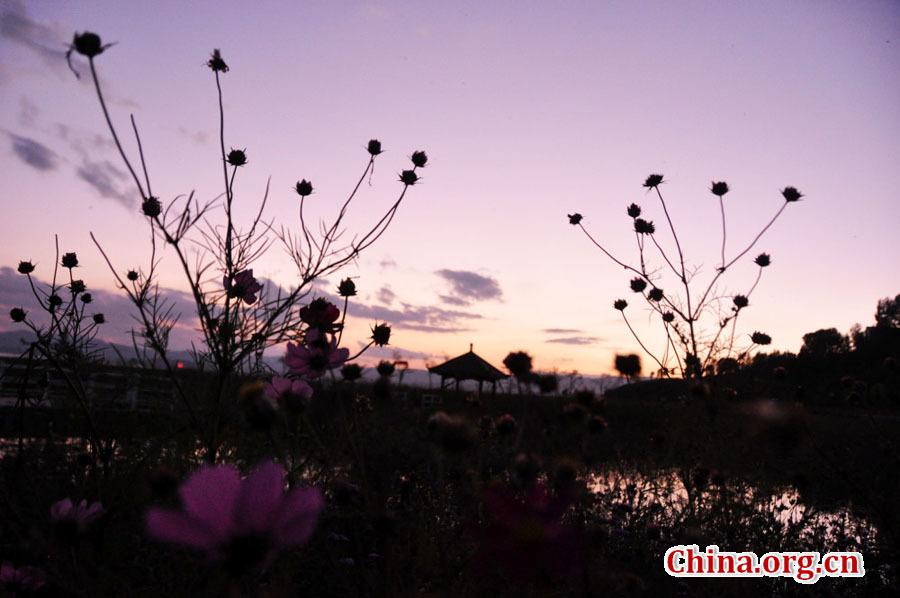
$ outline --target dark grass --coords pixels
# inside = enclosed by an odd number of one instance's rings
[[[638,383],[576,409],[567,397],[446,394],[442,407],[418,408],[420,390],[406,389],[375,399],[371,386],[342,384],[319,391],[309,410],[293,419],[277,420],[272,429],[253,429],[242,417],[244,406],[232,405],[236,425],[230,426],[223,456],[247,468],[268,457],[289,453],[309,456],[309,462],[295,467],[295,475],[326,490],[327,507],[309,545],[282,555],[270,568],[233,583],[221,571],[190,552],[149,542],[142,531],[143,514],[148,505],[172,501],[151,484],[162,467],[179,479],[202,464],[200,448],[180,415],[109,414],[97,424],[117,437],[116,457],[109,469],[92,462],[78,442],[60,444],[77,426],[62,413],[30,414],[31,435],[43,439],[27,443],[21,456],[13,447],[1,462],[3,518],[0,552],[7,560],[42,565],[54,581],[53,591],[66,595],[116,595],[123,586],[138,595],[218,595],[241,590],[244,594],[341,596],[624,595],[798,594],[809,589],[788,580],[674,580],[663,574],[662,553],[674,543],[715,543],[732,550],[863,550],[868,576],[853,580],[820,579],[815,589],[841,595],[885,594],[896,583],[897,459],[893,441],[900,436],[900,419],[886,407],[805,406],[786,399],[764,404],[723,383],[699,392],[682,383]],[[479,558],[477,529],[486,519],[480,492],[494,479],[521,486],[536,477],[562,490],[561,474],[571,462],[578,471],[576,502],[567,517],[582,541],[583,573],[555,579],[512,579]],[[100,498],[110,511],[77,549],[62,548],[53,541],[47,515],[50,505],[65,496]],[[470,447],[448,452],[429,430],[428,419],[437,408],[465,416],[471,427]],[[796,526],[778,523],[767,499],[796,489],[808,515]],[[650,487],[664,496],[687,491],[685,509],[675,513],[667,501],[645,499]],[[591,474],[612,473],[622,485],[595,493],[588,490]],[[516,432],[504,436],[486,423],[507,412],[519,422]],[[815,514],[842,514],[842,523],[831,529],[815,526]],[[609,427],[591,432],[587,417],[601,416]]]

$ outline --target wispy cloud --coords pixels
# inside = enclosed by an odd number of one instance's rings
[[[107,160],[95,161],[85,159],[76,172],[77,176],[96,190],[101,196],[118,201],[124,206],[129,208],[134,205],[134,198],[123,190],[123,183],[127,181],[127,176],[124,172]]]
[[[598,337],[588,336],[572,336],[570,337],[562,337],[549,339],[545,341],[547,343],[573,345],[591,345],[600,342],[602,339]]]
[[[467,306],[471,303],[465,299],[451,295],[439,295],[439,297],[445,304],[457,306]]]
[[[183,126],[179,126],[177,130],[179,135],[197,145],[205,145],[209,140],[211,136],[210,131],[189,129]]]
[[[435,272],[437,275],[445,280],[450,286],[450,294],[441,295],[441,299],[446,303],[454,305],[469,305],[472,301],[491,300],[500,300],[503,295],[502,290],[497,280],[492,277],[482,275],[472,271],[442,269]]]
[[[12,142],[12,150],[15,155],[26,164],[40,171],[51,171],[57,169],[60,160],[54,151],[42,143],[34,139],[17,135],[13,133],[7,133]]]
[[[389,306],[393,303],[396,298],[395,292],[388,286],[383,286],[378,292],[376,298],[382,303]]]
[[[445,333],[461,332],[470,330],[469,324],[474,321],[482,319],[482,316],[459,310],[445,309],[433,306],[419,306],[401,302],[401,309],[382,306],[351,303],[348,312],[349,316],[388,322],[395,327],[426,332]]]
[[[38,55],[49,65],[64,65],[65,53],[63,39],[58,31],[31,19],[28,15],[24,3],[15,1],[5,2],[0,12],[0,37],[26,48]]]
[[[541,331],[546,334],[559,335],[579,334],[583,332],[583,331],[579,329],[569,328],[546,328]]]

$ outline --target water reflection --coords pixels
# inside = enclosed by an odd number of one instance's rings
[[[860,548],[875,545],[878,531],[871,522],[855,515],[847,508],[824,510],[802,502],[800,492],[794,487],[781,488],[773,493],[767,493],[743,480],[727,480],[720,475],[703,470],[690,471],[670,470],[648,475],[636,471],[612,470],[592,473],[587,480],[588,487],[594,497],[597,513],[611,521],[627,525],[637,519],[659,527],[674,527],[703,521],[721,527],[732,525],[770,527],[782,537],[791,537],[802,543],[820,543]]]

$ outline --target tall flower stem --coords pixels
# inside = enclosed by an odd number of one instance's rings
[[[649,350],[640,339],[632,327],[628,319],[623,310],[621,312],[624,321],[634,337],[646,354],[650,355],[650,356],[659,366],[661,371],[663,371],[668,377],[668,372],[666,367],[659,361],[653,353],[649,351]]]
[[[724,196],[718,195],[719,202],[721,215],[722,229],[721,261],[721,268],[724,269],[725,267],[725,258],[726,236],[726,222],[723,197]]]

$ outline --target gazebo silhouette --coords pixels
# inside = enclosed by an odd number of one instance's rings
[[[478,382],[478,391],[480,395],[484,382],[490,382],[492,386],[492,393],[496,393],[496,385],[498,381],[510,377],[473,352],[472,343],[468,352],[435,366],[427,368],[429,372],[441,377],[441,390],[445,389],[446,380],[454,380],[457,392],[460,382],[466,380],[473,380]]]

